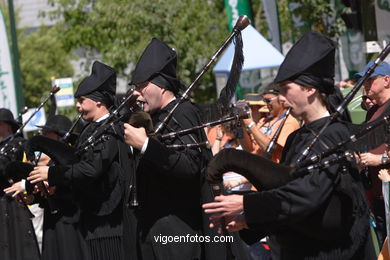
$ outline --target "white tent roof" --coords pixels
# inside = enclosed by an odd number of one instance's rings
[[[284,59],[284,56],[255,29],[252,25],[248,25],[242,32],[243,46],[244,62],[243,66],[243,70],[250,70],[273,67],[276,67],[280,65]],[[220,59],[217,63],[213,70],[215,72],[229,72],[230,70],[234,54],[234,44],[230,42],[230,44]]]

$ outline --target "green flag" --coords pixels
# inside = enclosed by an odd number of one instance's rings
[[[228,27],[230,32],[232,31],[237,20],[240,15],[246,15],[252,22],[253,20],[252,15],[250,7],[250,3],[249,0],[225,0],[225,8],[227,16],[228,22]]]
[[[250,7],[250,1],[248,0],[225,0],[225,10],[227,15],[228,25],[229,30],[231,33],[237,20],[240,15],[246,15],[252,22],[253,20],[252,15]],[[236,94],[238,99],[243,99],[243,95],[239,83],[236,87]]]

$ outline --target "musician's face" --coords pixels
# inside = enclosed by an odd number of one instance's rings
[[[166,90],[158,86],[151,82],[144,82],[146,83],[137,84],[133,94],[138,96],[137,101],[143,102],[144,106],[143,107],[145,112],[152,114],[161,109],[164,107],[164,99],[163,97]]]
[[[83,96],[81,96],[78,100],[76,104],[76,106],[78,110],[81,114],[82,111],[83,115],[82,116],[83,120],[90,122],[97,120],[96,108],[97,108],[99,102],[97,102],[89,98],[87,98]]]
[[[0,137],[3,138],[4,138],[12,134],[12,129],[11,125],[4,121],[0,121]]]
[[[290,81],[286,81],[281,84],[280,88],[280,92],[279,99],[283,106],[292,108],[291,113],[294,117],[298,118],[302,118],[306,113],[305,109],[308,104],[313,90],[309,88],[305,88],[300,85]]]
[[[388,90],[390,87],[390,76],[376,76],[367,80],[364,84],[364,89],[367,96],[374,101],[376,101],[380,104],[381,104],[387,101],[388,97],[388,93],[384,91],[387,87]]]

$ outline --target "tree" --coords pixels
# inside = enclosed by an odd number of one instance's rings
[[[334,6],[333,1],[315,0],[277,0],[282,41],[284,42],[293,41],[301,37],[308,30],[313,29],[321,32],[331,37],[339,37],[346,30],[344,23],[341,18],[340,14],[346,10],[339,10],[339,8]],[[252,7],[256,14],[257,21],[255,23],[258,30],[266,36],[267,34],[267,24],[264,22],[265,18],[263,11],[262,4],[252,0]]]
[[[36,31],[28,33],[25,28],[19,28],[17,32],[20,61],[19,60],[20,66],[25,104],[28,107],[35,107],[48,95],[51,88],[51,77],[71,77],[73,74],[73,68],[70,63],[71,55],[66,51],[58,40],[57,30],[43,26]],[[4,14],[7,25],[9,28],[9,20],[8,9],[6,5],[1,4],[0,7]],[[19,20],[18,11],[16,11],[16,24]]]
[[[50,2],[59,6],[58,10],[48,15],[63,19],[56,27],[59,32],[60,40],[68,51],[80,48],[85,49],[85,57],[89,60],[99,58],[116,69],[120,75],[130,81],[135,64],[143,50],[153,37],[157,37],[176,49],[178,56],[178,77],[187,85],[194,79],[203,66],[228,35],[225,15],[223,9],[223,2],[219,1],[165,0],[130,0],[126,1],[88,0],[73,1],[69,0],[51,0]],[[205,75],[195,93],[195,97],[198,102],[208,101],[215,96],[215,85],[213,76],[211,72]],[[87,62],[86,70],[90,67]]]
[[[336,7],[332,3],[332,1],[316,0],[299,0],[295,1],[299,3],[303,6],[299,10],[304,18],[312,28],[325,34],[331,37],[338,37],[344,32],[346,28],[343,21],[340,16],[336,11]]]
[[[72,77],[73,73],[73,68],[70,62],[70,55],[66,52],[58,38],[57,31],[52,28],[42,27],[30,34],[19,33],[20,63],[23,81],[23,90],[25,97],[26,106],[31,107],[37,106],[49,93],[51,89],[51,78],[55,77],[59,78],[64,77]]]

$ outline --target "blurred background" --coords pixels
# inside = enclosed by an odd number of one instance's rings
[[[126,93],[136,61],[152,37],[156,37],[174,47],[178,54],[178,75],[185,85],[189,85],[230,33],[238,16],[245,14],[250,18],[252,24],[243,31],[245,63],[237,91],[237,99],[241,99],[247,93],[261,93],[263,87],[272,81],[284,56],[295,41],[308,30],[314,29],[332,37],[338,44],[336,68],[336,83],[341,82],[361,70],[368,61],[374,58],[390,40],[390,0],[353,0],[349,1],[333,0],[205,0],[77,0],[0,0],[0,107],[10,108],[16,116],[22,107],[34,108],[47,96],[52,86],[60,86],[61,90],[56,96],[57,111],[74,119],[77,115],[72,95],[82,78],[89,75],[93,60],[99,60],[115,68],[118,73],[117,95],[122,96]],[[223,54],[212,69],[205,75],[192,95],[194,102],[204,103],[215,100],[228,77],[233,53],[232,45]],[[360,109],[360,99],[349,106],[355,122],[360,123],[364,118],[365,112]],[[33,123],[44,124],[46,116],[44,112]],[[351,88],[342,86],[343,93],[347,93]],[[45,108],[47,114],[50,103]]]

